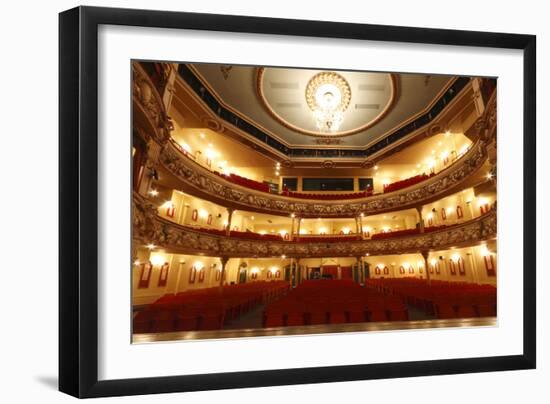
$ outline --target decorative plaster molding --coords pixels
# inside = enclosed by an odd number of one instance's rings
[[[487,157],[483,141],[477,141],[467,153],[451,166],[431,178],[413,186],[397,191],[363,198],[338,201],[306,200],[258,191],[237,185],[201,166],[182,154],[171,142],[167,143],[160,155],[160,164],[181,181],[184,189],[192,194],[197,194],[211,201],[239,209],[286,216],[293,213],[301,217],[356,217],[362,213],[368,215],[411,208],[457,192],[464,181],[481,168]]]
[[[183,254],[204,254],[210,256],[239,257],[279,257],[283,255],[290,257],[334,257],[374,255],[403,254],[446,249],[463,246],[475,245],[495,238],[497,233],[497,214],[495,209],[473,220],[433,232],[381,240],[346,241],[331,243],[321,241],[301,242],[249,240],[238,238],[208,234],[179,225],[159,217],[155,206],[147,200],[134,193],[132,209],[133,215],[133,240],[135,245],[143,245],[152,244],[169,252]]]
[[[170,137],[170,132],[174,129],[173,124],[166,112],[162,98],[158,91],[146,72],[143,69],[137,61],[132,64],[132,72],[133,76],[132,85],[132,92],[134,104],[134,108],[138,108],[142,111],[149,121],[151,128],[153,128],[153,133],[138,131],[138,134],[145,137],[152,137],[156,142],[162,145],[167,142]],[[147,142],[150,139],[146,138]]]

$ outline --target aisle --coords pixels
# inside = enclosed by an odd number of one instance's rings
[[[232,320],[229,324],[224,326],[223,329],[241,329],[262,328],[263,311],[265,307],[263,304],[258,306],[244,315],[240,316],[238,319]]]

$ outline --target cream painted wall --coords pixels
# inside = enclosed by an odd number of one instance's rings
[[[496,201],[496,193],[491,193],[475,196],[473,188],[469,188],[460,192],[432,203],[423,206],[422,213],[425,222],[425,226],[429,226],[429,220],[432,220],[433,226],[442,225],[450,225],[463,222],[481,216],[480,206],[487,204],[490,206]],[[459,205],[462,209],[463,215],[462,219],[457,218],[457,208]],[[443,208],[445,211],[445,218],[443,215]]]
[[[164,218],[179,224],[195,227],[218,229],[224,229],[228,220],[228,212],[227,208],[205,200],[185,194],[179,191],[171,191],[170,198],[165,201],[158,199],[159,215]],[[253,213],[242,211],[235,211],[232,216],[231,225],[232,231],[236,227],[239,231],[254,230],[256,223],[252,218],[255,217]],[[173,217],[168,215],[168,209],[172,207],[175,209]],[[193,213],[195,209],[197,212],[197,219],[193,221]],[[288,232],[290,228],[291,219],[288,219]],[[211,215],[211,224],[207,223]]]
[[[408,277],[425,278],[424,264],[424,260],[421,254],[404,254],[400,255],[369,256],[364,259],[370,265],[369,274],[371,278],[399,278]],[[400,266],[405,266],[406,274],[400,274],[399,270]],[[409,273],[408,267],[413,266],[414,273]],[[384,274],[384,267],[388,268],[390,274]],[[376,274],[376,267],[380,267],[380,274]],[[422,268],[422,272],[419,271],[419,267]]]
[[[495,272],[498,272],[495,252],[488,252],[486,246],[482,245],[473,247],[431,252],[428,258],[429,264],[439,263],[440,267],[440,273],[430,273],[430,278],[434,280],[438,280],[462,282],[469,282],[483,284],[491,284],[496,285],[497,277],[488,275],[485,265],[484,255],[488,255],[492,256],[495,267]],[[393,277],[400,278],[413,276],[413,277],[426,279],[426,272],[424,268],[421,274],[418,270],[419,266],[424,266],[424,260],[421,254],[405,254],[403,255],[369,256],[365,259],[370,265],[370,274],[371,278]],[[456,274],[452,275],[450,269],[450,259],[456,260],[460,257],[464,260],[465,275],[460,275],[457,267]],[[389,276],[384,274],[376,275],[375,270],[376,266],[380,266],[381,271],[385,265],[389,268],[390,272]],[[408,272],[407,264],[413,265],[414,273],[412,274]],[[400,265],[405,267],[405,274],[399,274]]]
[[[389,229],[393,230],[414,229],[418,221],[416,210],[405,211],[367,217],[363,217],[362,222],[363,230],[372,234],[379,233]],[[300,234],[307,235],[318,235],[322,233],[338,235],[342,230],[346,235],[350,231],[356,234],[356,223],[354,219],[348,219],[344,220],[340,219],[335,220],[327,219],[302,219],[300,226]],[[290,232],[292,225],[291,218],[280,223],[271,224],[266,221],[255,221],[252,227],[253,231],[259,233],[279,233]],[[295,224],[295,233],[297,230],[297,221]]]
[[[429,174],[432,170],[438,172],[449,166],[458,157],[463,154],[471,142],[463,133],[465,128],[469,128],[475,115],[470,108],[455,119],[451,126],[449,134],[441,133],[418,143],[385,159],[378,161],[375,168],[363,169],[358,168],[336,171],[331,176],[354,178],[354,191],[358,191],[358,178],[369,177],[373,178],[375,192],[383,192],[384,185],[412,177],[424,173]],[[250,149],[246,149],[247,153],[255,153],[257,159],[261,160],[261,166],[242,165],[236,157],[234,150],[244,146],[230,139],[219,140],[217,135],[207,128],[188,128],[180,116],[175,112],[173,138],[194,157],[196,162],[214,171],[232,173],[261,182],[266,181],[277,183],[284,177],[298,177],[298,191],[308,193],[302,190],[302,177],[325,177],[327,173],[320,169],[284,168],[276,169],[276,162]],[[322,193],[321,190],[313,193]],[[209,166],[206,161],[211,161]],[[278,170],[280,175],[275,174]],[[201,132],[204,138],[200,137]]]
[[[149,304],[167,293],[176,293],[188,290],[217,286],[220,282],[215,279],[216,272],[221,268],[220,258],[214,257],[171,254],[141,247],[137,252],[137,258],[132,268],[132,300],[134,305]],[[441,273],[430,273],[430,278],[436,280],[490,284],[496,285],[496,276],[489,276],[485,263],[485,256],[491,256],[496,270],[497,266],[496,255],[493,244],[488,250],[486,244],[473,247],[431,252],[428,257],[429,266],[439,263]],[[426,279],[426,271],[424,267],[424,260],[421,254],[403,254],[399,255],[371,256],[362,257],[363,261],[370,264],[370,278],[394,278],[413,277]],[[247,282],[254,281],[251,276],[254,271],[258,274],[256,280],[269,280],[284,279],[284,267],[290,264],[291,258],[260,258],[238,259],[229,259],[226,268],[226,284],[238,281],[238,274],[241,263],[246,263]],[[303,268],[321,267],[325,265],[353,266],[357,262],[355,257],[302,258],[300,264]],[[138,288],[141,272],[141,264],[150,261],[153,265],[148,287]],[[456,275],[451,274],[451,259],[456,262],[460,257],[464,262],[465,273],[461,276],[457,264]],[[200,277],[198,271],[194,282],[190,282],[189,275],[193,266],[202,268],[205,274],[203,282],[198,281]],[[165,263],[170,264],[166,285],[159,286],[161,267]],[[268,278],[268,271],[274,272],[273,278]],[[389,275],[383,272],[384,267],[389,268]],[[380,269],[380,274],[375,274],[377,265]],[[405,273],[400,273],[400,266],[405,268]],[[276,271],[280,271],[280,278],[275,277]],[[414,273],[408,272],[411,265]]]
[[[172,254],[165,253],[161,251],[151,251],[144,248],[137,251],[137,259],[132,268],[132,301],[134,305],[149,304],[165,294],[182,292],[187,290],[211,287],[219,285],[219,280],[216,280],[216,272],[221,269],[221,262],[219,258],[215,257],[209,257],[188,255]],[[148,261],[152,262],[153,266],[148,288],[138,288],[141,271],[141,264]],[[241,259],[229,259],[226,265],[226,276],[225,283],[237,282],[237,270]],[[158,286],[161,272],[161,267],[165,262],[169,264],[167,282],[165,286]],[[199,268],[204,272],[204,279],[201,283],[198,269],[194,282],[190,282],[190,274],[192,267]]]

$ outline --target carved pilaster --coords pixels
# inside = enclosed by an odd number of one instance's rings
[[[167,142],[173,129],[173,123],[167,114],[163,100],[156,87],[147,74],[140,65],[138,61],[132,64],[133,79],[132,88],[134,107],[134,123],[143,127],[137,132],[142,134],[146,133],[162,145]],[[140,121],[141,114],[144,114],[148,122],[147,128],[144,122]]]

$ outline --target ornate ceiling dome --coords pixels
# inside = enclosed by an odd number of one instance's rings
[[[322,72],[314,76],[309,82],[306,87],[306,101],[314,116],[318,130],[322,132],[331,133],[337,132],[343,121],[343,117],[344,111],[348,108],[351,97],[351,90],[347,81],[340,75],[334,72]]]
[[[391,74],[362,72],[340,72],[297,69],[259,68],[257,74],[257,92],[264,107],[275,119],[288,128],[300,133],[315,136],[344,136],[354,134],[364,130],[375,124],[391,109],[396,97],[395,79]]]

